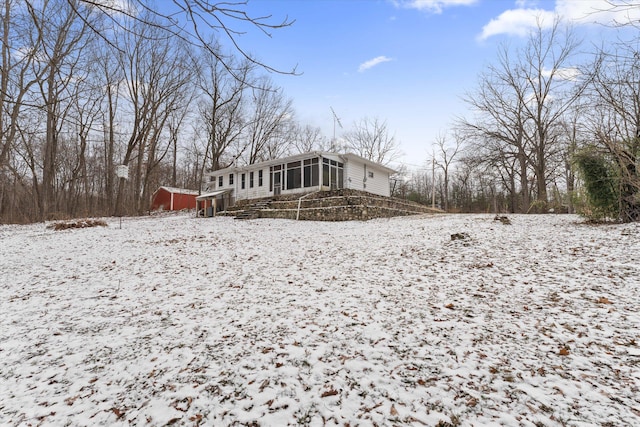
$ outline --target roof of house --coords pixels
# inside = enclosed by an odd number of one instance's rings
[[[336,160],[341,159],[346,162],[351,161],[359,162],[376,168],[382,170],[391,174],[397,172],[395,170],[352,153],[340,154],[341,153],[318,151],[313,151],[294,155],[283,158],[274,159],[243,166],[232,166],[214,171],[207,174],[208,175],[218,175],[231,172],[246,171],[252,169],[256,169],[268,166],[291,162],[309,158],[310,157],[322,157],[335,158]]]

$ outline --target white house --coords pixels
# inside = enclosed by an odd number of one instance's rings
[[[290,157],[262,162],[240,167],[235,166],[206,173],[203,184],[203,193],[196,200],[204,203],[204,207],[211,206],[214,212],[225,209],[237,200],[262,198],[272,196],[294,194],[301,194],[317,191],[346,188],[364,191],[386,197],[390,196],[390,176],[396,171],[351,153],[343,154],[324,152],[309,152]],[[206,204],[209,199],[212,204]]]

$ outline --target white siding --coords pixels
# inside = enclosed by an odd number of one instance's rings
[[[253,187],[249,184],[251,183],[250,176],[252,171],[246,171],[246,198],[250,199],[268,197],[269,195],[269,182],[268,180],[269,168],[264,168],[262,169],[257,169],[253,171]],[[262,186],[259,186],[259,170],[263,170],[263,181]]]
[[[352,160],[345,165],[346,169],[346,181],[343,185],[347,188],[363,191],[366,191],[374,194],[388,197],[390,195],[389,180],[389,176],[388,172],[379,169],[374,166],[369,164],[359,163]],[[373,178],[369,176],[369,172],[373,172]]]
[[[390,196],[389,173],[381,170],[373,166],[367,165],[367,172],[366,191],[379,195],[383,196],[388,197]],[[369,177],[369,172],[373,173],[373,178]]]
[[[364,179],[365,175],[364,168],[364,164],[354,162],[350,161],[345,164],[345,178],[344,187],[350,189],[358,190],[362,191],[365,190],[365,183]]]

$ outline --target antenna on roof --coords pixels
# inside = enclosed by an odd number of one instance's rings
[[[333,137],[331,147],[331,151],[335,151],[336,133],[336,123],[341,127],[339,128],[343,128],[342,124],[339,117],[337,115],[332,107],[330,106],[331,111],[333,115]]]

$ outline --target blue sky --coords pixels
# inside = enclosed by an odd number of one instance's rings
[[[495,61],[498,47],[506,41],[515,47],[524,41],[527,30],[534,25],[536,16],[542,16],[550,22],[553,15],[559,13],[574,24],[579,34],[585,38],[586,46],[612,36],[615,30],[600,24],[611,22],[612,14],[590,12],[607,8],[606,0],[366,0],[250,0],[246,9],[251,16],[272,15],[274,22],[288,17],[296,22],[290,27],[273,31],[270,38],[252,30],[238,38],[241,46],[271,66],[285,71],[297,66],[300,76],[271,74],[273,79],[293,101],[298,120],[302,123],[321,127],[326,137],[332,137],[334,124],[331,107],[337,114],[345,128],[335,131],[338,136],[364,117],[384,119],[404,154],[399,160],[413,169],[426,164],[437,136],[447,131],[456,117],[469,114],[461,96],[476,88],[479,73],[489,64]]]

